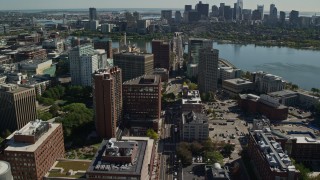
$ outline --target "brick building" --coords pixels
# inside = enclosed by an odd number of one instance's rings
[[[65,153],[64,146],[64,142],[62,126],[61,124],[44,122],[39,120],[37,120],[29,123],[19,130],[15,132],[5,139],[5,147],[2,151],[1,158],[10,163],[12,172],[14,179],[29,180],[42,180],[44,176],[50,168],[58,158],[63,158]]]
[[[170,53],[171,47],[170,43],[166,42],[165,42],[162,40],[153,40],[152,43],[152,54],[154,54],[154,68],[164,68],[170,71],[171,70],[170,57]]]
[[[117,127],[119,126],[122,119],[123,110],[122,103],[122,86],[121,69],[117,67],[114,67],[110,69],[101,69],[96,71],[93,76],[93,99],[94,103],[95,115],[96,129],[99,136],[103,138],[113,138],[117,136]]]
[[[264,115],[271,120],[283,120],[287,119],[288,115],[288,107],[280,104],[279,102],[273,101],[271,100],[273,99],[268,99],[268,95],[261,95],[260,97],[255,95],[249,94],[241,94],[240,97],[238,104],[245,112],[254,114],[257,113]]]
[[[130,126],[136,126],[141,127],[152,128],[156,130],[158,129],[158,120],[160,119],[161,111],[161,80],[160,76],[156,75],[146,75],[127,81],[123,83],[123,91],[124,113],[124,117],[126,118],[127,122]]]

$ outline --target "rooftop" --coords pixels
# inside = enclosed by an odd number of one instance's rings
[[[297,95],[297,92],[296,92],[289,90],[281,90],[283,91],[279,91],[268,93],[268,95],[270,95],[272,97],[281,97],[288,96]]]
[[[317,140],[310,137],[293,137],[298,140],[297,141],[298,144],[301,143],[316,144],[320,144],[320,140]]]
[[[229,79],[224,81],[227,82],[228,82],[232,84],[239,85],[248,84],[252,84],[253,82],[238,78],[234,79]]]
[[[139,77],[138,77],[127,81],[122,84],[126,85],[158,85],[160,82],[160,76],[156,75],[144,75]]]
[[[259,146],[260,150],[264,155],[264,157],[269,164],[270,168],[271,168],[276,171],[295,171],[295,167],[292,163],[291,159],[289,157],[283,150],[280,144],[273,139],[270,129],[265,129],[263,130],[256,130],[252,132],[253,136],[256,141],[258,146]]]
[[[97,172],[98,173],[112,174],[135,175],[140,175],[142,168],[146,165],[146,161],[148,158],[150,163],[151,152],[150,145],[152,146],[153,142],[149,138],[141,137],[122,137],[122,141],[116,141],[116,139],[109,139],[114,143],[111,147],[110,141],[104,139],[94,158],[87,171],[89,173]],[[136,155],[131,163],[123,163],[122,158],[128,156],[121,156],[121,154],[114,154],[115,158],[112,160],[116,160],[117,156],[120,157],[119,162],[112,161],[112,162],[104,160],[103,157],[107,149],[111,150],[112,148],[116,150],[122,148],[132,148],[132,143],[137,144],[137,151]],[[115,146],[120,146],[118,148]]]
[[[188,90],[187,95],[187,97],[183,97],[182,100],[182,104],[201,104],[201,97],[199,91],[200,90]]]
[[[77,178],[84,177],[85,175],[86,170],[88,169],[91,163],[91,161],[87,160],[72,160],[63,159],[56,161],[56,162],[46,176],[47,177],[67,178]]]
[[[12,93],[12,94],[21,92],[32,89],[30,88],[19,86],[15,84],[1,84],[0,87],[0,92]]]
[[[182,118],[183,124],[188,123],[186,124],[200,123],[204,123],[202,124],[208,123],[208,119],[206,115],[205,114],[197,113],[196,113],[192,111],[190,112],[186,112],[182,114]]]
[[[34,152],[48,137],[48,136],[60,126],[60,124],[56,123],[48,123],[48,124],[49,126],[47,131],[41,132],[40,136],[34,144],[30,143],[19,142],[15,140],[15,135],[20,135],[24,136],[31,135],[32,137],[34,130],[35,132],[37,128],[39,132],[41,129],[42,131],[44,123],[46,123],[48,122],[40,122],[39,124],[39,121],[34,123],[34,121],[33,121],[24,126],[23,128],[18,131],[16,131],[13,133],[7,138],[8,142],[7,145],[9,146],[4,150],[9,151],[15,151]]]

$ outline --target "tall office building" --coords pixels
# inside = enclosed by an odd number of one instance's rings
[[[101,69],[96,71],[93,75],[93,96],[95,115],[95,123],[97,132],[99,136],[103,138],[108,138],[106,139],[117,137],[117,128],[120,124],[122,119],[123,110],[122,101],[122,78],[121,69],[117,67],[114,67],[110,69]]]
[[[11,132],[21,128],[31,121],[37,119],[36,106],[36,95],[35,88],[31,88],[21,87],[17,85],[13,84],[2,84],[0,87],[0,133],[8,129]]]
[[[289,15],[289,19],[290,25],[294,26],[298,26],[299,22],[299,11],[292,10]]]
[[[220,3],[219,10],[219,17],[224,17],[224,9],[225,3]]]
[[[229,6],[224,6],[224,19],[227,21],[232,21],[233,19],[233,9]]]
[[[168,23],[172,22],[172,10],[162,10],[161,13],[161,19],[165,19],[169,22]]]
[[[206,93],[210,91],[212,92],[216,92],[217,88],[218,80],[218,69],[219,51],[215,49],[208,48],[204,48],[200,50],[199,57],[200,55],[199,62],[199,72],[198,79],[199,89],[201,93]]]
[[[279,17],[280,24],[284,25],[286,20],[286,13],[284,11],[280,11],[280,19]]]
[[[274,4],[271,4],[270,7],[269,18],[269,22],[272,24],[276,24],[278,20],[277,11],[277,9]]]
[[[237,0],[235,14],[236,12],[236,20],[242,20],[242,16],[243,4],[243,0]]]
[[[219,17],[219,8],[215,5],[213,5],[212,8],[212,14],[210,14],[214,17]]]
[[[152,53],[154,56],[154,67],[152,68],[164,68],[170,71],[171,69],[170,58],[171,46],[169,42],[166,42],[162,40],[153,40],[152,43]]]
[[[2,155],[5,160],[10,163],[13,177],[14,179],[27,180],[42,180],[46,173],[50,170],[51,166],[55,163],[57,159],[64,158],[64,142],[62,125],[57,123],[51,123],[38,120],[30,122],[20,129],[9,136],[6,140],[5,148],[2,150],[3,154]]]
[[[90,9],[89,7],[89,19],[90,21],[97,20],[97,13],[96,8],[91,7]]]
[[[181,23],[182,19],[182,16],[180,11],[176,11],[175,14],[175,22],[177,23]]]
[[[160,118],[161,110],[161,80],[160,76],[156,75],[143,75],[143,76],[136,78],[130,80],[123,83],[123,92],[124,112],[124,116],[128,125],[132,128],[137,127],[135,128],[143,129],[148,130],[146,129],[152,128],[158,131],[158,123]]]
[[[136,78],[145,74],[149,74],[153,73],[154,61],[154,55],[152,54],[132,53],[121,53],[117,54],[114,54],[114,66],[118,66],[122,71],[122,81],[126,81],[131,79]]]
[[[202,17],[206,17],[204,18],[208,17],[209,13],[209,4],[203,4],[202,1],[198,1],[200,2],[197,4],[196,3],[195,9],[200,15]]]
[[[78,46],[73,48],[69,53],[70,69],[72,84],[76,85],[87,86],[92,86],[92,77],[91,77],[93,72],[98,69],[98,59],[97,55],[94,54],[94,50],[92,45],[90,44],[86,44],[84,45]]]
[[[185,9],[183,10],[187,11],[191,11],[192,9],[192,5],[185,5]]]
[[[201,48],[212,48],[213,42],[213,41],[208,39],[194,38],[190,38],[188,44],[188,49],[189,63],[196,64],[200,63],[199,62],[199,53]]]
[[[260,14],[261,19],[259,20],[263,20],[264,16],[264,5],[259,5],[258,4],[257,9]]]

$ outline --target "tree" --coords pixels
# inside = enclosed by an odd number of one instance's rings
[[[192,142],[190,145],[190,149],[193,155],[196,156],[200,155],[202,151],[203,146],[198,142],[196,141]]]
[[[148,129],[146,133],[146,135],[152,139],[157,140],[158,138],[158,134],[152,129]]]
[[[216,151],[208,151],[204,153],[204,155],[205,161],[212,164],[217,163],[223,164],[223,156],[220,152]]]
[[[38,118],[44,121],[46,121],[53,118],[52,114],[48,112],[42,112],[38,111],[37,114],[38,114]]]
[[[192,154],[188,147],[188,144],[186,143],[179,143],[179,145],[177,147],[177,154],[178,158],[182,161],[181,162],[184,166],[188,166],[192,164]]]
[[[49,111],[52,115],[53,116],[55,117],[59,115],[58,110],[59,112],[60,108],[58,105],[54,104],[50,107]]]
[[[216,150],[216,146],[215,145],[209,137],[208,139],[204,141],[203,140],[201,144],[203,145],[203,150],[206,151],[212,151]]]
[[[230,157],[230,156],[234,150],[235,149],[235,145],[230,144],[226,144],[223,146],[223,150],[222,151],[224,156],[226,157]]]
[[[194,83],[189,83],[188,86],[190,90],[196,90],[198,87],[198,85]]]

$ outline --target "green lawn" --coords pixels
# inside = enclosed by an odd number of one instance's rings
[[[60,167],[64,169],[64,172],[68,172],[71,169],[75,171],[82,170],[82,171],[86,171],[88,168],[91,162],[75,161],[59,161],[55,167]]]

